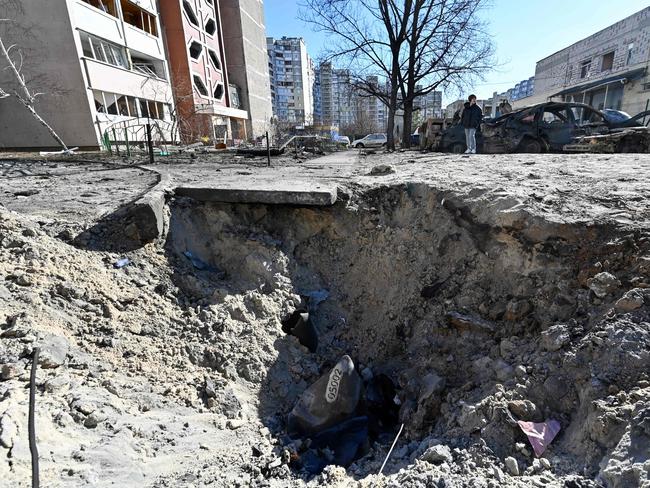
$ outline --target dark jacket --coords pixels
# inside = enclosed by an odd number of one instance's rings
[[[482,120],[482,111],[479,107],[475,104],[467,107],[463,111],[461,119],[461,123],[464,128],[471,128],[478,129]]]

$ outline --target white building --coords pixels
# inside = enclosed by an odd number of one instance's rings
[[[16,26],[23,27],[30,26],[31,35],[20,35],[20,27],[8,33],[17,37],[4,39],[6,45],[15,44],[24,50],[31,63],[23,68],[27,78],[34,77],[33,90],[44,93],[37,104],[38,111],[54,128],[68,145],[91,149],[101,148],[105,137],[122,141],[145,140],[144,124],[149,123],[154,127],[154,138],[171,140],[173,99],[156,0],[138,0],[137,4],[127,0],[23,0],[20,4],[23,12],[16,16]],[[50,136],[13,97],[0,100],[0,148],[44,148],[57,146]],[[0,86],[11,87],[13,80],[7,69],[0,71]]]
[[[283,37],[279,39],[267,37],[267,46],[273,113],[280,121],[292,122],[298,125],[312,125],[314,120],[313,101],[314,70],[312,61],[307,52],[303,38],[291,38]]]
[[[431,118],[442,118],[443,114],[442,105],[442,91],[433,91],[427,94],[414,98],[414,108],[419,109],[419,116],[424,120]]]

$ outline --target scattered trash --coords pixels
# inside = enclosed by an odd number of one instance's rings
[[[216,268],[203,261],[199,258],[193,255],[192,251],[184,251],[184,256],[189,259],[193,266],[198,270],[219,273],[223,275],[223,273]]]
[[[548,420],[542,423],[528,422],[519,420],[518,423],[523,432],[525,433],[537,457],[540,457],[548,446],[559,432],[560,430],[560,423],[555,420]]]
[[[329,292],[323,288],[319,290],[315,290],[307,292],[302,296],[308,297],[308,303],[310,310],[314,311],[319,304],[326,300],[329,296]]]
[[[403,430],[404,424],[402,423],[400,428],[388,452],[386,457],[383,462],[378,474],[381,474],[393,450]]]
[[[327,464],[334,464],[347,467],[358,457],[359,450],[365,445],[368,437],[368,418],[364,416],[351,418],[321,432],[313,437],[310,448],[302,457],[301,461],[304,468],[311,474],[318,474]],[[331,459],[327,459],[317,453],[318,449],[331,449],[333,455]]]
[[[282,330],[286,333],[297,337],[302,345],[308,348],[312,352],[316,352],[318,345],[318,335],[314,326],[309,317],[309,313],[304,310],[296,310],[286,319],[282,323]]]
[[[130,259],[125,257],[125,258],[120,259],[113,264],[113,267],[117,269],[118,269],[122,268],[130,264]]]
[[[310,435],[320,432],[344,420],[354,413],[359,402],[362,384],[353,362],[349,356],[344,355],[332,369],[329,373],[322,376],[315,383],[305,390],[289,415],[288,422],[289,432]]]
[[[73,155],[75,151],[79,149],[78,147],[73,147],[75,148],[70,148],[66,150],[54,151],[49,152],[47,151],[41,151],[39,154],[42,156],[57,155],[62,155],[64,154],[69,155]]]
[[[393,167],[389,165],[385,164],[380,164],[373,167],[370,172],[369,175],[384,175],[394,173],[395,171]]]

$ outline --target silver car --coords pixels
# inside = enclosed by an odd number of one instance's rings
[[[356,140],[351,143],[351,147],[357,148],[372,147],[381,147],[385,146],[387,142],[387,138],[386,134],[380,133],[373,133],[375,134],[370,134],[361,139]]]

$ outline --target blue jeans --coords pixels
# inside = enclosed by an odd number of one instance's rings
[[[468,150],[472,152],[476,152],[476,137],[475,139],[476,129],[474,128],[465,128],[466,145]]]

